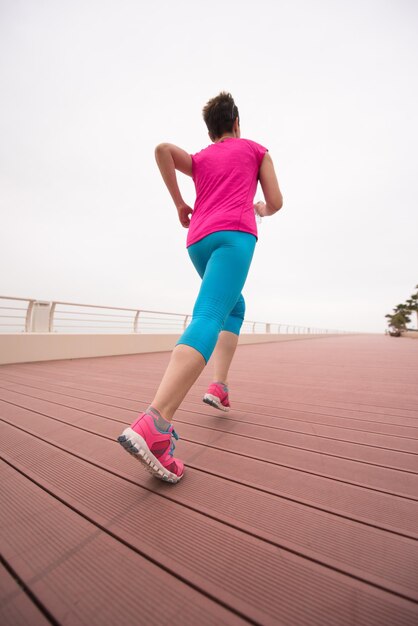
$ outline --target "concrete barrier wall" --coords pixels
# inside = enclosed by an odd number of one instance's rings
[[[94,357],[168,351],[172,350],[180,335],[166,334],[77,334],[39,333],[21,333],[19,334],[0,334],[0,364]],[[325,338],[333,335],[329,334],[244,334],[240,336],[240,344],[251,344],[312,338]]]

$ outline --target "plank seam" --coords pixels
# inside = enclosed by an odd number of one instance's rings
[[[60,626],[60,624],[53,616],[47,608],[24,581],[17,573],[12,567],[5,559],[0,552],[0,562],[6,570],[15,581],[19,587],[23,591],[42,614],[45,618],[48,621],[54,626]]]

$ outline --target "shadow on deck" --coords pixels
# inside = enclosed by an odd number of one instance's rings
[[[1,366],[0,370],[1,526],[1,597],[0,620],[3,625],[68,624],[141,624],[184,626],[251,624],[294,625],[417,625],[418,619],[418,354],[416,341],[371,336],[344,336],[239,347],[231,374],[231,413],[224,415],[200,402],[211,375],[206,370],[177,413],[176,428],[181,437],[175,453],[186,462],[186,477],[175,487],[153,479],[116,444],[115,439],[151,399],[169,357],[166,353]]]

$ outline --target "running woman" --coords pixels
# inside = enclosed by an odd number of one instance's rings
[[[119,443],[136,458],[158,479],[177,484],[184,474],[184,463],[173,456],[174,441],[179,438],[171,423],[176,411],[214,352],[214,379],[202,401],[222,410],[228,410],[228,372],[236,349],[245,311],[245,303],[241,293],[249,270],[257,238],[255,213],[262,217],[272,215],[281,209],[283,201],[272,160],[266,148],[253,141],[241,138],[239,111],[230,93],[222,92],[204,105],[203,116],[212,144],[192,156],[174,144],[162,143],[155,150],[156,160],[162,176],[176,207],[181,225],[188,229],[187,243],[188,253],[202,281],[190,324],[178,341],[152,403],[118,438]],[[176,170],[193,178],[196,190],[194,209],[185,203],[178,186]],[[259,180],[266,201],[253,203]]]

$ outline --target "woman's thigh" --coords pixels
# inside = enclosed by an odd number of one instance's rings
[[[207,363],[216,344],[219,333],[222,329],[231,311],[237,303],[249,269],[255,246],[256,240],[253,235],[232,231],[222,231],[208,236],[189,248],[189,254],[197,270],[202,278],[202,284],[194,307],[192,320],[177,343],[189,345],[199,351]]]
[[[236,231],[221,231],[208,236],[189,248],[189,253],[197,271],[202,278],[202,283],[195,306],[193,314],[199,316],[210,317],[214,316],[224,321],[237,302],[246,279],[253,255],[256,241],[253,235]]]

